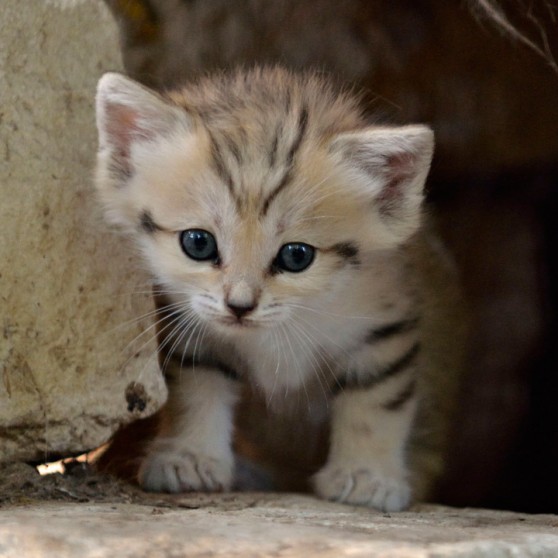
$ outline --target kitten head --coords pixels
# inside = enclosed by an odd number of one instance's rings
[[[432,156],[433,134],[426,126],[386,127],[367,126],[353,97],[335,93],[326,81],[314,75],[294,75],[281,69],[259,69],[205,80],[179,91],[160,95],[116,73],[105,74],[99,82],[97,100],[97,123],[99,131],[97,186],[110,219],[128,229],[137,239],[158,282],[197,317],[225,331],[238,332],[282,323],[297,307],[326,305],[328,296],[350,286],[351,277],[365,267],[374,252],[396,249],[419,228],[424,184]]]

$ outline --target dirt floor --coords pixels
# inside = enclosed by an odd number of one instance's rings
[[[10,463],[0,465],[0,506],[13,505],[25,505],[38,501],[48,501],[92,503],[131,503],[166,507],[175,506],[172,502],[172,496],[146,493],[137,487],[108,475],[98,473],[87,463],[74,460],[65,461],[64,473],[56,473],[40,475],[36,467],[23,463]]]
[[[137,486],[109,475],[96,472],[92,466],[85,462],[70,459],[65,461],[61,468],[63,472],[41,475],[35,466],[24,463],[12,463],[0,464],[0,509],[46,503],[127,504],[150,506],[155,509],[188,509],[195,510],[217,506],[221,509],[232,511],[238,507],[238,492],[219,494],[193,493],[176,495],[145,492]],[[255,497],[250,507],[257,504],[259,498]],[[245,497],[241,507],[246,508]]]
[[[86,462],[71,460],[64,463],[65,472],[40,475],[36,467],[22,463],[0,465],[0,557],[5,558],[100,558],[149,556],[158,557],[184,556],[199,557],[224,556],[238,558],[297,558],[379,557],[386,558],[493,558],[497,557],[552,558],[558,556],[558,516],[532,515],[476,509],[460,509],[429,505],[415,505],[408,511],[396,514],[385,514],[364,508],[331,503],[307,495],[248,492],[243,493],[162,495],[145,493],[137,487],[95,472]]]

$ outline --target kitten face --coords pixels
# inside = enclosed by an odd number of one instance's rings
[[[391,129],[363,127],[353,102],[324,90],[319,80],[294,78],[285,72],[272,70],[252,77],[252,87],[243,92],[238,80],[219,84],[211,91],[211,84],[164,99],[119,75],[109,74],[100,82],[97,105],[100,140],[98,186],[112,219],[128,228],[137,238],[157,280],[195,316],[216,329],[233,335],[275,326],[285,321],[302,306],[324,308],[333,293],[340,293],[375,251],[393,248],[405,240],[418,227],[423,184],[432,152],[432,132],[421,126]],[[210,95],[218,113],[208,116],[203,100]],[[215,100],[216,94],[228,86],[229,94]]]
[[[128,187],[135,192],[132,214],[149,216],[151,230],[141,231],[138,236],[158,281],[174,292],[202,319],[216,326],[237,329],[241,325],[248,327],[268,327],[287,319],[295,305],[312,303],[336,281],[341,281],[359,265],[356,253],[360,245],[372,245],[373,239],[363,238],[370,216],[367,208],[363,209],[358,196],[351,196],[341,181],[340,172],[331,161],[326,150],[301,155],[299,171],[288,191],[278,195],[265,206],[272,193],[273,176],[259,176],[253,169],[237,174],[243,183],[252,185],[242,200],[233,194],[212,166],[208,139],[198,132],[178,147],[164,142],[137,153],[136,173]],[[186,252],[183,245],[184,231],[202,231],[216,243],[216,257],[197,259]],[[310,259],[308,267],[297,270],[296,257],[303,266],[305,257]],[[239,318],[233,309],[252,308]]]

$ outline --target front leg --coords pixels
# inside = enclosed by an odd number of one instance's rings
[[[238,398],[238,383],[216,367],[196,365],[195,369],[189,367],[175,371],[169,386],[169,398],[162,412],[161,431],[152,444],[139,470],[139,482],[144,489],[157,492],[218,491],[229,489],[233,481],[234,458],[231,446],[234,406]]]
[[[408,507],[411,497],[405,455],[405,451],[416,408],[416,397],[415,390],[419,348],[417,343],[403,349],[397,357],[382,365],[376,373],[367,377],[364,369],[356,370],[342,382],[342,387],[333,400],[329,459],[324,467],[314,478],[314,484],[317,494],[326,499],[352,504],[369,506],[386,512],[397,511]]]

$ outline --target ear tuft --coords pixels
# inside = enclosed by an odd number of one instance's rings
[[[399,243],[407,239],[419,226],[424,185],[430,166],[434,145],[433,130],[421,125],[393,128],[371,128],[356,132],[341,134],[332,142],[332,150],[340,154],[344,165],[355,178],[356,187],[369,201],[395,242]]]

